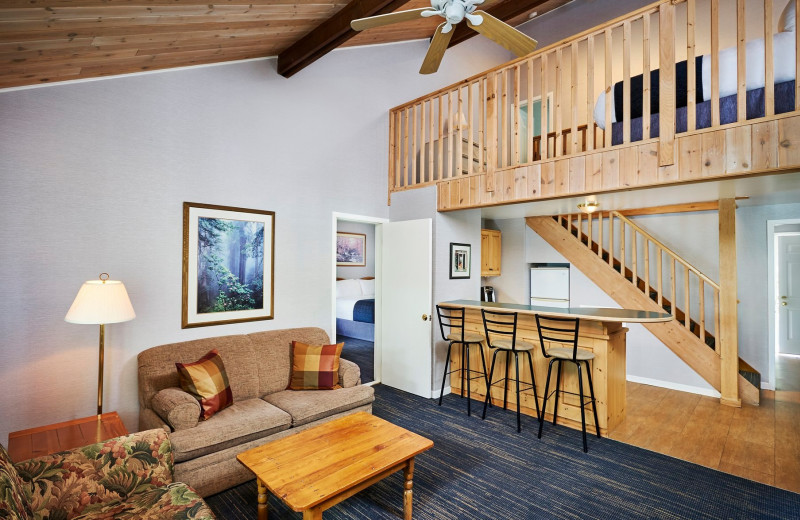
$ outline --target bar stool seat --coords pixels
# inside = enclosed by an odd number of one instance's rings
[[[486,340],[482,334],[478,333],[464,331],[462,339],[461,333],[452,332],[446,336],[447,340],[456,342],[475,343],[480,343]]]
[[[569,360],[573,360],[573,349],[564,347],[554,347],[547,350],[547,354],[555,358]],[[575,354],[575,359],[579,361],[588,361],[594,359],[595,355],[591,352],[584,349],[578,348]]]
[[[510,339],[494,339],[492,342],[492,346],[498,348],[509,350],[512,350],[512,344],[516,351],[527,351],[532,350],[535,348],[533,344],[517,339],[515,342]]]

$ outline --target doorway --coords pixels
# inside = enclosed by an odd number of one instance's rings
[[[380,226],[386,219],[354,215],[333,213],[333,335],[338,343],[344,343],[341,357],[359,365],[362,384],[380,382],[380,341],[376,329],[380,321],[381,306],[376,304],[377,288],[380,284]]]
[[[782,395],[787,397],[794,396],[800,397],[800,321],[800,220],[769,221],[770,251],[771,255],[770,312],[771,337],[770,346],[774,354],[771,360],[774,364],[774,380],[777,399]]]

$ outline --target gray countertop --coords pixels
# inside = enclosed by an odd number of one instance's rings
[[[509,303],[489,302],[469,300],[454,300],[439,303],[441,306],[452,307],[463,307],[473,309],[482,309],[514,312],[531,315],[538,314],[544,316],[577,318],[605,322],[654,323],[671,321],[673,317],[668,313],[626,309],[602,308],[581,307],[567,308],[536,306]]]

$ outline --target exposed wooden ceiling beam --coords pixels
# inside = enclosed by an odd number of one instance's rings
[[[353,37],[358,33],[351,28],[350,24],[351,20],[392,12],[407,4],[410,0],[353,0],[337,13],[314,29],[307,35],[278,55],[277,73],[287,78],[293,75]]]
[[[526,14],[533,11],[536,8],[544,4],[553,3],[552,0],[507,0],[486,10],[487,13],[505,22]],[[449,46],[451,47],[469,39],[479,34],[470,28],[465,24],[459,24],[456,28]],[[570,0],[564,0],[547,10],[550,10],[567,2]]]
[[[619,213],[625,216],[634,216],[649,215],[668,214],[688,212],[711,211],[715,211],[719,209],[719,200],[707,201],[692,203],[675,204],[653,207],[633,209],[618,210]],[[736,200],[748,199],[750,197],[735,197]]]

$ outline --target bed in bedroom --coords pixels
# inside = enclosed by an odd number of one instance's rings
[[[336,334],[374,342],[375,303],[375,281],[372,276],[359,279],[336,279]]]

